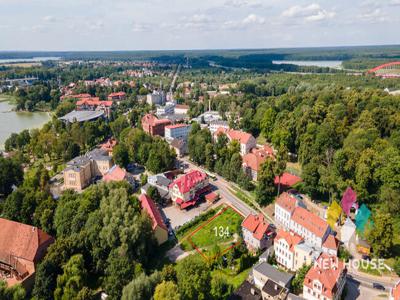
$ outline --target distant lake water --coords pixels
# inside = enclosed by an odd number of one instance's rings
[[[282,60],[278,61],[273,61],[274,64],[291,64],[301,66],[311,66],[324,67],[337,68],[341,68],[342,63],[343,62],[338,60],[326,61],[299,61]]]
[[[4,143],[9,136],[13,133],[18,133],[26,129],[39,128],[49,121],[51,117],[48,113],[44,112],[16,112],[11,110],[15,107],[13,105],[3,100],[0,104],[0,149],[4,150]]]
[[[13,63],[30,62],[41,62],[55,60],[59,60],[62,58],[58,57],[34,57],[32,58],[24,58],[4,59],[0,59],[0,64],[9,63]]]

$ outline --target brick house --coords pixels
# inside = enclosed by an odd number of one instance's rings
[[[239,142],[240,146],[240,153],[242,156],[250,152],[250,150],[256,147],[256,139],[250,134],[242,131],[230,129],[225,129],[227,128],[220,127],[214,134],[214,139],[217,140],[219,135],[223,134],[227,136],[228,140],[231,142],[234,140]]]
[[[146,114],[141,120],[141,124],[144,131],[150,135],[155,136],[155,135],[164,136],[165,132],[165,127],[172,124],[170,120],[166,119],[159,119],[155,116],[151,114]]]
[[[258,173],[261,169],[262,164],[265,162],[268,157],[270,157],[274,160],[274,153],[271,147],[264,145],[263,147],[258,149],[254,148],[248,153],[243,156],[243,168],[246,174],[249,175],[252,180],[256,181],[257,179]]]

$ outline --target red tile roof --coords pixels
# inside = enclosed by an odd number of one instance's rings
[[[178,104],[174,107],[180,109],[189,109],[190,108],[189,105],[186,105]]]
[[[159,119],[155,116],[151,114],[146,114],[142,119],[142,123],[146,123],[152,126],[154,126],[160,124],[171,124],[171,121],[167,119]]]
[[[100,148],[107,151],[112,151],[113,149],[117,144],[117,140],[112,138],[108,140],[104,143],[100,145]]]
[[[100,106],[102,105],[107,107],[111,107],[113,103],[112,101],[102,101],[97,97],[92,97],[88,98],[84,98],[78,101],[77,101],[76,105],[79,106],[85,105],[96,106]]]
[[[280,183],[282,186],[291,187],[299,182],[303,181],[302,180],[301,178],[295,175],[288,173],[284,173],[281,177]],[[274,180],[275,185],[278,185],[279,181],[279,177],[277,175]]]
[[[278,205],[287,211],[288,211],[291,213],[295,210],[297,202],[297,200],[292,196],[286,192],[284,192],[278,197],[275,203],[275,205]]]
[[[153,231],[158,226],[162,228],[163,229],[168,230],[165,224],[157,207],[154,202],[149,196],[145,194],[140,194],[139,199],[141,203],[142,209],[146,211],[150,217],[152,221],[152,225]]]
[[[88,98],[93,97],[89,94],[78,94],[74,95],[65,95],[60,98],[63,99],[68,98],[77,99],[84,98]]]
[[[252,137],[252,135],[248,133],[242,131],[230,129],[222,128],[224,127],[219,127],[215,133],[213,134],[217,137],[222,134],[225,134],[228,138],[230,140],[236,140],[240,142],[240,144],[247,144]]]
[[[7,262],[10,257],[13,257],[22,259],[36,263],[41,257],[40,257],[49,244],[53,243],[54,239],[49,235],[36,227],[12,221],[0,217],[0,261]]]
[[[287,243],[289,246],[290,251],[292,252],[294,251],[294,247],[303,241],[303,238],[295,233],[286,231],[281,229],[280,230],[279,229],[275,238],[275,241],[280,241],[278,240],[284,239]]]
[[[126,93],[124,92],[115,92],[110,94],[109,93],[108,97],[122,97],[126,96]]]
[[[391,296],[392,296],[394,300],[400,300],[400,280],[393,288],[391,291]]]
[[[318,237],[322,238],[326,232],[328,230],[329,226],[325,220],[316,215],[301,207],[296,207],[293,214],[291,218],[291,220],[305,228],[309,231],[316,235]]]
[[[338,250],[339,246],[339,240],[337,238],[330,234],[324,242],[322,246],[329,249]]]
[[[267,157],[275,158],[272,150],[270,147],[266,146],[267,148],[258,149],[254,149],[249,153],[243,156],[243,165],[247,166],[253,170],[258,172],[261,168],[261,166],[265,161]]]
[[[207,179],[207,175],[204,173],[197,170],[193,170],[193,171],[183,175],[170,184],[170,188],[174,187],[173,186],[177,185],[180,192],[182,193],[186,193],[188,192],[194,188],[201,182]]]
[[[118,182],[123,180],[126,178],[126,174],[127,174],[125,170],[116,165],[115,164],[103,177],[103,181],[105,182],[109,182],[116,181]]]
[[[337,291],[337,284],[341,274],[345,271],[345,267],[343,262],[339,260],[336,256],[331,256],[324,253],[317,259],[314,265],[305,276],[304,285],[309,288],[313,290],[313,281],[318,280],[322,285],[322,294],[326,297],[331,298]]]
[[[270,230],[270,225],[266,220],[262,213],[255,215],[251,214],[246,217],[242,224],[242,227],[253,233],[253,237],[259,240],[263,239],[263,238]]]

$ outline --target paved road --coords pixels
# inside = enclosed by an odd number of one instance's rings
[[[388,289],[385,291],[374,289],[372,287],[363,285],[363,284],[349,276],[348,276],[346,280],[347,293],[345,299],[346,300],[353,300],[357,299],[364,300],[368,300],[387,299],[388,295]]]
[[[217,180],[210,182],[218,188],[221,196],[223,198],[230,204],[236,208],[238,210],[245,216],[249,215],[250,214],[257,214],[257,212],[252,208],[248,205],[242,201],[229,191],[230,184],[224,179],[221,177],[217,175]],[[189,165],[191,169],[197,169],[206,172],[206,170],[200,167],[195,165],[186,158],[181,158],[180,161],[184,163]]]

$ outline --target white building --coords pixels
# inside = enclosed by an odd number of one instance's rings
[[[152,93],[147,95],[146,100],[146,102],[150,105],[164,105],[164,104],[166,101],[165,93],[162,91],[156,91],[156,90]]]
[[[291,217],[296,207],[297,207],[298,201],[294,196],[285,192],[284,191],[277,199],[275,203],[275,215],[274,213],[275,220],[277,224],[282,226],[287,230],[289,229]]]
[[[243,131],[230,129],[226,129],[220,126],[214,134],[214,140],[217,140],[219,135],[226,135],[229,141],[230,142],[235,141],[239,142],[240,146],[240,153],[242,156],[250,152],[251,150],[252,149],[256,147],[256,139],[250,134]]]
[[[174,125],[170,125],[165,127],[165,138],[168,139],[172,140],[173,139],[178,139],[187,140],[189,134],[191,129],[191,125],[185,124],[176,124]]]
[[[209,129],[212,135],[213,134],[220,128],[220,127],[226,129],[226,130],[229,129],[229,123],[227,121],[221,120],[214,120],[209,123]]]
[[[168,102],[163,106],[157,106],[156,114],[157,116],[161,116],[170,114],[174,114],[175,110],[175,104],[172,102]]]
[[[279,230],[274,240],[274,251],[277,262],[288,270],[295,271],[294,267],[295,253],[295,246],[302,242],[303,238],[296,234],[292,232],[288,232],[284,230]]]
[[[251,214],[247,216],[242,223],[242,229],[243,239],[247,247],[251,251],[256,251],[260,249],[262,250],[272,245],[272,241],[274,233],[273,229],[267,221],[265,217],[261,213],[257,215]]]

